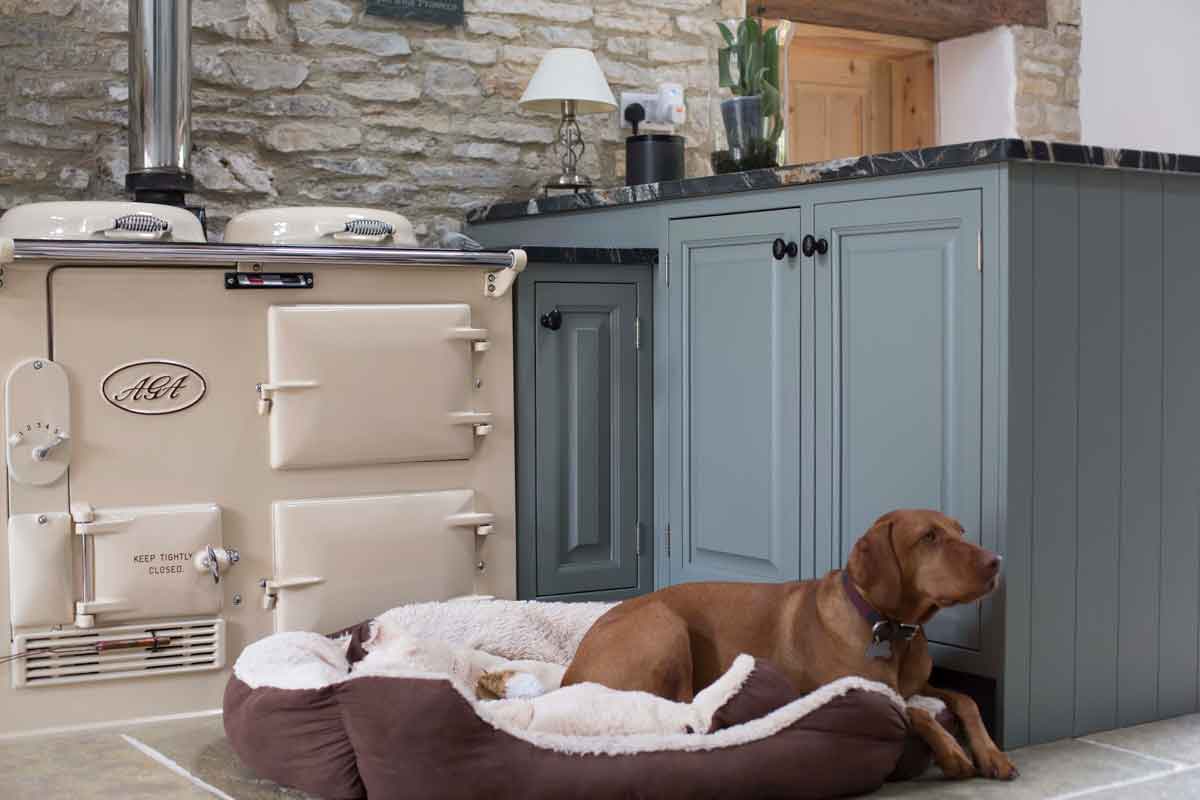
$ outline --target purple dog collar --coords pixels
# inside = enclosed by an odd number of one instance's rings
[[[920,630],[920,625],[901,623],[887,618],[870,605],[854,585],[847,570],[842,571],[842,582],[846,595],[861,617],[871,625],[872,633],[872,641],[867,652],[872,657],[888,658],[892,655],[891,642],[912,640]]]

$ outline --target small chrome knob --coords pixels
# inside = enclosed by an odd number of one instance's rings
[[[68,438],[67,433],[56,433],[51,441],[43,445],[33,448],[32,453],[33,460],[40,462],[45,461],[53,450],[66,442]]]

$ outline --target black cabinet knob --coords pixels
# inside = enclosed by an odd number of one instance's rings
[[[828,242],[825,238],[816,239],[812,234],[808,234],[803,237],[801,247],[803,254],[807,257],[812,257],[816,254],[824,255],[828,252],[829,246]]]
[[[562,314],[557,307],[548,312],[540,316],[540,323],[543,327],[555,332],[560,329],[562,324]]]
[[[781,238],[776,238],[772,245],[772,251],[773,255],[776,260],[782,260],[785,256],[789,258],[794,258],[798,252],[798,247],[796,242],[786,242]]]

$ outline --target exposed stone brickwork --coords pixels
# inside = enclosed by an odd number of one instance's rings
[[[193,170],[216,231],[237,211],[269,205],[329,203],[382,206],[406,214],[429,236],[441,226],[457,227],[467,204],[528,195],[540,178],[557,166],[551,149],[557,118],[521,112],[516,103],[544,50],[558,45],[594,49],[614,90],[651,89],[667,79],[685,85],[689,115],[686,127],[689,175],[708,174],[715,126],[719,126],[715,19],[740,16],[745,3],[734,0],[466,0],[467,24],[458,29],[363,15],[363,0],[194,0]],[[121,198],[127,165],[127,0],[0,0],[0,208],[38,200]],[[583,170],[604,186],[623,182],[623,138],[613,114],[580,118],[589,143]]]
[[[1016,111],[1018,132],[1021,137],[1073,142],[1080,141],[1079,89],[1081,26],[1081,0],[1048,0],[1048,28],[1014,27],[1014,36],[1017,76]]]

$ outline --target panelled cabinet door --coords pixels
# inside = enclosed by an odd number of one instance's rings
[[[638,364],[637,345],[638,291],[634,283],[572,283],[537,282],[534,292],[536,401],[536,594],[553,595],[635,588],[638,582]]]
[[[828,254],[815,259],[816,315],[816,495],[833,501],[817,508],[817,530],[831,536],[818,550],[818,570],[842,566],[856,540],[879,515],[896,508],[923,507],[939,509],[963,522],[968,538],[978,544],[982,523],[981,495],[982,279],[979,261],[981,198],[978,190],[818,205],[814,208],[815,236],[829,240]],[[930,640],[972,649],[980,648],[980,611],[977,605],[944,610],[925,628]]]
[[[801,283],[803,256],[773,258],[773,240],[800,241],[800,210],[781,210],[672,221],[670,227],[669,463],[671,503],[670,583],[701,580],[779,581],[799,578],[801,541]]]

